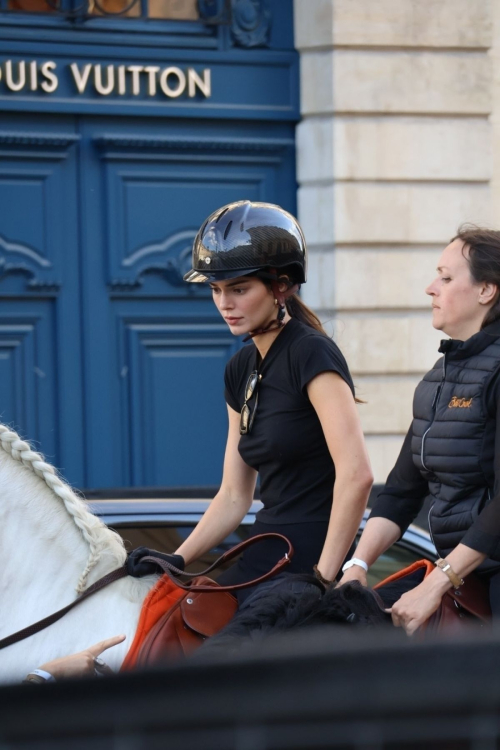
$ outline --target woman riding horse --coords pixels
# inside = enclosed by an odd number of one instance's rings
[[[229,425],[221,487],[195,529],[173,555],[161,555],[180,569],[222,542],[241,522],[251,505],[258,476],[263,509],[259,511],[251,535],[274,531],[290,538],[295,551],[288,573],[312,573],[314,568],[321,581],[334,582],[357,534],[373,479],[355,403],[354,387],[347,364],[335,342],[325,333],[317,316],[296,296],[301,284],[306,282],[307,248],[301,227],[293,216],[276,205],[243,201],[223,206],[208,217],[193,242],[193,268],[184,278],[189,283],[209,283],[216,306],[232,334],[253,342],[239,350],[228,363],[225,372],[225,392]],[[226,585],[250,581],[268,571],[283,554],[279,541],[267,541],[246,551],[235,566],[221,576],[218,581]],[[142,563],[140,554],[129,557],[129,570],[135,574],[155,572],[149,563]],[[197,398],[202,399],[212,384],[202,384]],[[83,662],[92,670],[90,655],[84,651]]]
[[[437,277],[426,290],[432,301],[433,326],[450,337],[441,342],[440,351],[443,355],[418,385],[414,399],[414,417],[397,461],[378,497],[357,548],[357,556],[365,566],[354,565],[345,572],[342,583],[356,580],[367,586],[366,569],[400,537],[422,508],[425,497],[430,500],[429,524],[433,541],[440,556],[436,568],[420,585],[403,595],[392,608],[393,623],[411,634],[437,610],[446,591],[462,586],[464,577],[474,571],[488,583],[491,608],[494,618],[500,615],[500,258],[500,232],[467,227],[459,233],[444,250],[438,263]]]
[[[277,531],[291,539],[295,554],[287,570],[291,573],[311,573],[315,564],[322,579],[334,582],[357,533],[373,480],[355,402],[353,383],[346,362],[337,346],[325,333],[318,318],[297,296],[300,285],[306,282],[307,248],[298,220],[276,205],[240,201],[217,209],[203,224],[195,240],[193,250],[193,268],[184,278],[191,283],[209,283],[216,306],[233,335],[249,338],[253,343],[240,349],[226,365],[225,388],[229,426],[221,487],[200,522],[176,553],[187,565],[203,555],[236,529],[251,506],[258,476],[263,509],[258,512],[251,535]],[[283,552],[277,540],[250,548],[233,568],[218,580],[226,585],[245,582],[266,573]]]
[[[493,617],[500,614],[500,462],[500,420],[498,416],[500,401],[500,232],[474,229],[461,230],[443,252],[438,263],[438,276],[425,291],[432,297],[433,326],[450,337],[441,343],[442,356],[417,387],[414,402],[414,418],[397,462],[375,504],[356,551],[357,557],[345,571],[340,583],[358,581],[367,586],[366,569],[401,536],[420,510],[426,497],[431,498],[430,529],[441,559],[439,566],[420,584],[400,598],[392,607],[392,621],[411,634],[435,612],[446,590],[460,587],[463,578],[474,571],[488,583]],[[239,304],[230,316],[240,317]]]

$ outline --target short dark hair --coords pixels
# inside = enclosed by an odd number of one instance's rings
[[[450,242],[460,239],[468,249],[468,256],[464,255],[468,261],[472,278],[476,283],[485,282],[495,284],[499,289],[494,303],[484,318],[481,329],[500,319],[500,231],[492,230],[469,224],[460,226],[457,233]]]

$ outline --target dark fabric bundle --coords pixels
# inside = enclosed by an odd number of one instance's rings
[[[259,588],[245,603],[230,623],[220,632],[204,644],[197,654],[210,653],[219,648],[225,652],[239,648],[243,638],[253,641],[260,640],[275,632],[324,624],[344,626],[358,625],[364,627],[372,627],[390,624],[392,619],[384,611],[384,604],[375,592],[356,583],[325,589],[309,576],[285,575],[272,582]]]

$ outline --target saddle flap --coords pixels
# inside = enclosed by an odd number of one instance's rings
[[[182,619],[188,628],[204,637],[211,637],[220,631],[236,613],[238,607],[236,598],[227,591],[217,591],[217,583],[208,578],[201,576],[193,580],[193,589],[182,600],[180,604]],[[196,591],[196,585],[213,586],[214,592],[204,592]]]
[[[463,586],[456,590],[452,589],[447,592],[457,605],[475,617],[484,622],[490,622],[492,617],[489,595],[489,588],[486,582],[481,578],[471,573],[465,578]]]

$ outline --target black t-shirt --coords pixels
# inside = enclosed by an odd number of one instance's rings
[[[259,472],[261,496],[264,507],[256,516],[263,522],[277,524],[328,521],[331,509],[335,470],[318,417],[307,396],[307,384],[318,374],[327,371],[336,372],[346,381],[354,394],[354,388],[347,364],[337,345],[327,336],[292,318],[277,337],[262,362],[255,344],[251,344],[238,351],[227,364],[225,374],[225,398],[231,408],[240,413],[243,403],[246,384],[251,371],[257,370],[262,377],[258,386],[258,403],[251,433],[240,437],[239,451],[244,461]],[[255,395],[248,404],[253,407]]]

